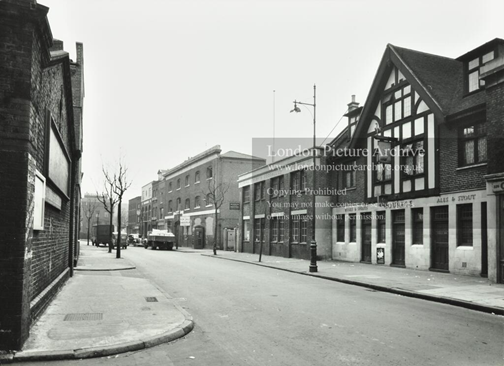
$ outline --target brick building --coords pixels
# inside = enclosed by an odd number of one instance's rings
[[[241,192],[240,197],[241,204],[239,250],[244,252],[306,259],[310,259],[310,246],[314,233],[317,244],[317,253],[319,257],[330,259],[331,255],[331,222],[329,217],[331,213],[331,197],[339,193],[332,188],[333,173],[322,173],[314,167],[327,166],[327,158],[324,154],[323,149],[307,149],[302,153],[291,156],[271,164],[263,166],[239,176],[238,184]],[[317,155],[314,166],[313,154],[315,150]],[[316,171],[316,182],[312,181]]]
[[[387,46],[365,104],[362,108],[349,108],[347,129],[332,144],[332,166],[343,164],[358,167],[352,172],[337,172],[337,187],[347,189],[349,194],[336,197],[332,213],[332,259],[354,261],[489,277],[493,281],[503,282],[504,239],[497,229],[504,227],[502,216],[504,184],[502,150],[504,125],[503,112],[503,76],[504,40],[495,39],[455,59],[420,52],[391,45]]]
[[[129,200],[128,205],[128,221],[127,234],[140,234],[142,225],[141,220],[141,196],[138,196]]]
[[[7,0],[0,2],[0,126],[0,216],[0,319],[0,349],[20,349],[27,337],[31,325],[72,272],[78,249],[78,238],[80,218],[80,161],[82,150],[82,112],[84,92],[83,69],[83,44],[77,44],[77,59],[74,63],[63,49],[62,42],[54,40],[47,19],[48,8],[29,0]]]
[[[248,155],[232,151],[222,154],[218,145],[191,158],[171,169],[158,172],[159,180],[148,184],[142,188],[142,205],[148,213],[151,209],[150,222],[144,219],[144,227],[150,224],[150,228],[168,229],[176,235],[178,245],[199,248],[212,247],[215,239],[214,228],[215,208],[211,193],[217,189],[222,184],[226,189],[223,204],[218,209],[218,247],[226,249],[235,248],[235,230],[238,226],[239,214],[239,192],[237,183],[238,175],[264,164],[266,160]],[[152,196],[148,195],[152,190]]]

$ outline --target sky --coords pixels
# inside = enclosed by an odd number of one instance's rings
[[[415,1],[395,0],[144,0],[38,0],[40,4],[50,8],[48,18],[54,38],[62,40],[71,59],[75,60],[75,42],[83,42],[85,88],[84,113],[83,194],[101,191],[103,181],[102,166],[113,172],[120,161],[128,170],[128,178],[133,183],[125,195],[126,200],[141,195],[141,187],[157,178],[157,170],[171,168],[215,145],[220,145],[223,153],[231,150],[251,155],[253,138],[305,138],[309,142],[313,135],[313,107],[302,108],[302,113],[291,113],[294,100],[312,104],[316,84],[316,135],[327,143],[344,128],[347,119],[343,118],[353,94],[360,105],[364,104],[387,44],[455,58],[495,38],[504,38],[504,1],[430,0]]]

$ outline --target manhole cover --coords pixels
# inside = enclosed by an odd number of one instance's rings
[[[149,302],[158,302],[157,298],[155,297],[145,297],[146,301]]]
[[[67,314],[64,319],[64,321],[93,321],[102,320],[103,318],[103,314],[101,313],[73,313],[71,314]]]

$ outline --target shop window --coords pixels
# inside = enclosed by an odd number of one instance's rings
[[[458,246],[473,246],[473,219],[472,204],[463,204],[461,205],[457,205],[457,238]]]
[[[487,160],[487,148],[486,123],[481,123],[464,127],[459,130],[459,165],[464,166],[486,162]]]
[[[340,242],[345,242],[345,216],[344,214],[340,214],[336,216],[337,236],[337,241]]]
[[[423,208],[414,208],[411,210],[412,214],[412,244],[423,244]]]

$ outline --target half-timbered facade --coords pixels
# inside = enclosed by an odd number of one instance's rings
[[[493,156],[488,144],[489,132],[488,116],[503,103],[503,94],[493,93],[489,99],[490,88],[485,85],[485,78],[493,77],[504,54],[504,40],[495,39],[456,59],[428,54],[391,45],[387,46],[365,105],[360,109],[348,112],[349,126],[332,144],[335,158],[332,164],[351,163],[359,168],[352,173],[339,172],[338,187],[350,186],[349,195],[337,197],[333,212],[332,258],[336,259],[485,276],[497,280],[497,261],[503,248],[489,248],[489,235],[496,235],[496,218],[489,219],[488,202],[490,190],[485,179],[491,161],[499,156]],[[504,130],[504,120],[496,118],[491,128]],[[501,87],[496,80],[492,89]]]

